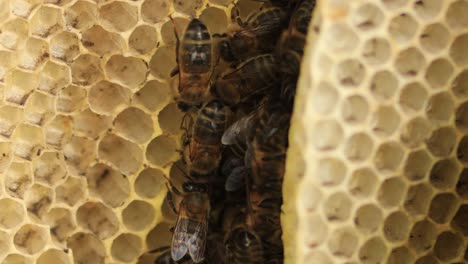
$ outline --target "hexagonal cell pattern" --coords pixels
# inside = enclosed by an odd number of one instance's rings
[[[0,262],[5,263],[152,263],[155,257],[143,252],[170,244],[171,229],[175,217],[166,200],[165,177],[178,159],[181,112],[174,101],[172,71],[176,65],[174,28],[180,37],[191,17],[201,18],[212,33],[224,33],[228,26],[232,2],[227,0],[111,0],[16,0],[0,2],[0,172],[3,176],[0,185]],[[286,261],[300,263],[386,263],[390,264],[463,263],[467,261],[466,240],[468,233],[468,150],[468,3],[464,0],[384,0],[342,1],[322,0],[317,4],[310,29],[293,116],[287,170],[284,190],[283,225]],[[237,4],[244,19],[266,1],[239,0]]]

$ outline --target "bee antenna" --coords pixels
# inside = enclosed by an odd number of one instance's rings
[[[184,175],[185,177],[186,175],[186,178],[190,179],[189,175],[186,173],[187,172],[183,170],[179,165],[180,164],[174,163],[174,166],[181,171]]]
[[[168,246],[164,246],[148,251],[149,254],[153,254],[163,252],[168,250],[171,248]]]

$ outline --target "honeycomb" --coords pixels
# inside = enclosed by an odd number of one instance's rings
[[[152,263],[156,256],[145,252],[169,244],[175,217],[165,201],[165,178],[177,173],[173,165],[179,158],[180,124],[182,116],[173,99],[171,72],[176,64],[174,26],[180,34],[192,16],[199,17],[213,33],[223,33],[228,24],[232,0],[1,0],[0,5],[0,154],[0,262],[10,263]],[[292,123],[284,192],[283,227],[286,263],[464,263],[468,261],[468,128],[468,1],[464,0],[319,0],[314,14],[302,69]],[[243,17],[262,3],[247,0],[237,2]],[[168,17],[172,13],[175,25]]]

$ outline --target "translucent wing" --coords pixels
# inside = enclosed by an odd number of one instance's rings
[[[244,166],[241,166],[234,168],[230,174],[229,174],[227,180],[226,178],[225,189],[227,191],[235,191],[241,189],[244,185],[244,180],[247,172]]]
[[[253,112],[243,117],[234,123],[229,127],[227,128],[222,137],[221,141],[223,145],[231,145],[235,143],[237,138],[241,139],[246,140],[247,132],[252,126],[255,120],[256,115],[257,111],[253,111]]]
[[[188,250],[186,243],[188,239],[188,225],[189,223],[186,217],[186,212],[184,206],[179,207],[179,214],[174,231],[172,239],[171,250],[171,255],[173,260],[178,261],[180,260],[187,254]]]
[[[260,37],[276,33],[281,28],[282,18],[280,17],[274,17],[276,18],[269,19],[260,23],[256,26],[255,27],[251,26],[247,26],[247,27],[237,32],[237,34],[242,35],[247,35],[251,36],[252,35]]]
[[[206,243],[207,229],[207,220],[208,216],[204,214],[204,216],[200,222],[192,222],[194,230],[193,234],[188,237],[187,244],[190,255],[194,263],[199,263],[204,260],[205,247]]]

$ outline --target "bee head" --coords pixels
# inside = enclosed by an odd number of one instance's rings
[[[186,112],[192,107],[188,104],[184,102],[180,101],[177,104],[178,107],[181,111]]]
[[[183,191],[188,193],[199,192],[207,192],[207,187],[205,184],[189,182],[184,182],[182,185]]]

